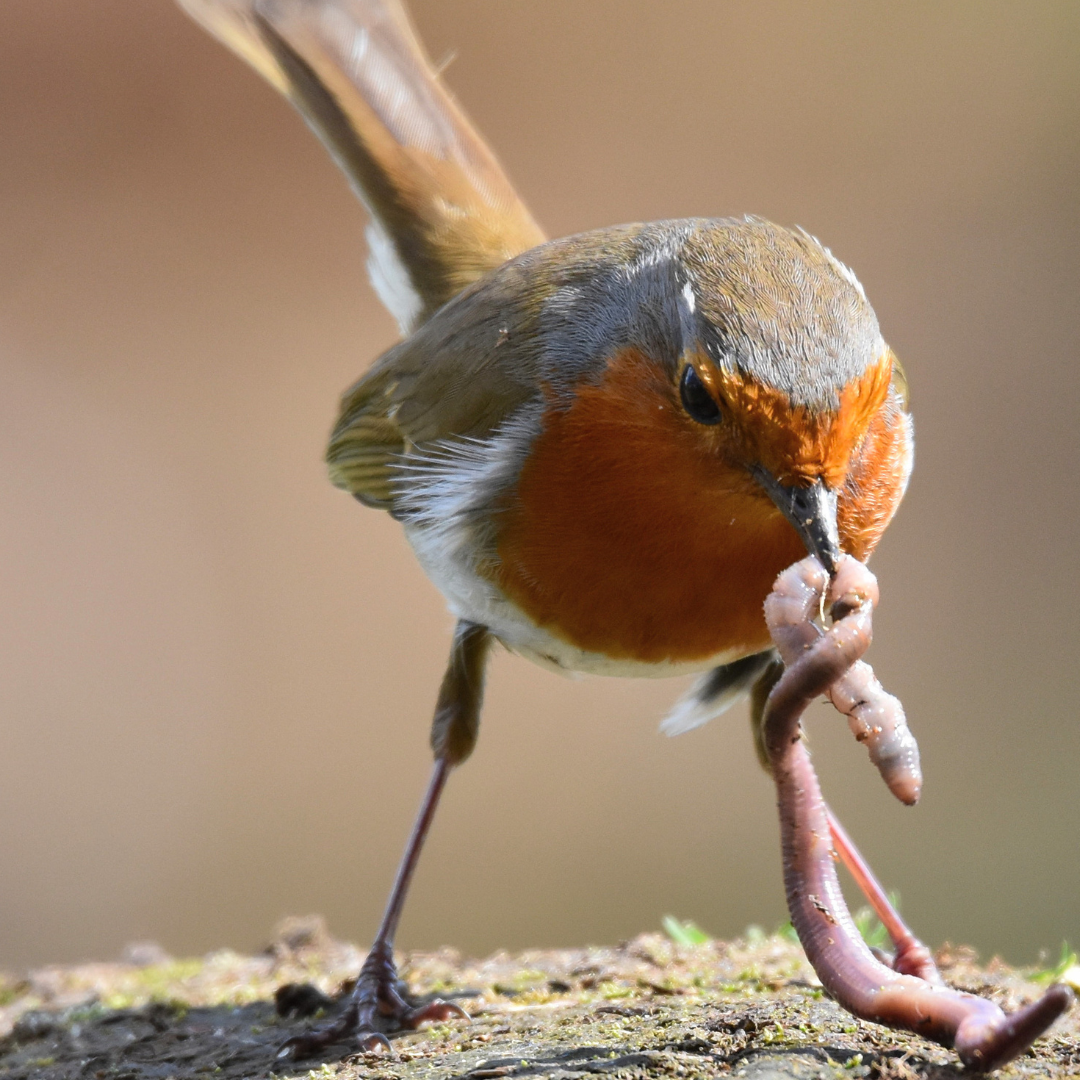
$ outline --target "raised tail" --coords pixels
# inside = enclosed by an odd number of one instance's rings
[[[485,272],[546,239],[492,154],[441,82],[422,48],[400,0],[179,0],[180,5],[291,100],[348,176],[370,213],[368,269],[374,288],[406,334]]]

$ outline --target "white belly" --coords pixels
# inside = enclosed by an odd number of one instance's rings
[[[536,624],[493,583],[476,571],[478,554],[492,547],[490,508],[497,494],[518,475],[522,453],[540,422],[525,409],[488,440],[457,442],[407,460],[397,485],[405,533],[422,567],[447,600],[453,615],[487,627],[506,647],[544,667],[566,673],[574,672],[627,677],[668,677],[703,671],[741,658],[746,652],[737,649],[700,660],[648,662],[613,658],[577,647]]]
[[[612,658],[604,654],[582,649],[556,636],[533,621],[494,584],[477,573],[471,557],[473,544],[456,542],[446,527],[406,524],[406,535],[422,567],[446,599],[452,615],[487,627],[505,647],[543,667],[565,673],[583,673],[623,677],[668,677],[700,672],[741,658],[746,652],[733,650],[700,660],[651,662]]]

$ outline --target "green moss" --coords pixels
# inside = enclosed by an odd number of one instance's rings
[[[133,1008],[153,1002],[170,1003],[182,998],[182,985],[204,971],[204,960],[193,959],[172,961],[163,964],[131,969],[127,975],[117,980],[117,985],[101,997],[103,1004],[111,1009]]]
[[[12,1004],[22,997],[26,991],[27,987],[25,983],[20,983],[12,981],[0,980],[0,1009]]]
[[[675,944],[686,947],[690,947],[708,944],[712,940],[711,936],[690,921],[682,921],[671,915],[665,915],[662,920],[664,930]]]
[[[394,1056],[277,1069],[282,1079],[436,1080],[440,1077],[477,1075],[497,1080],[530,1080],[554,1072],[602,1072],[635,1080],[724,1080],[755,1054],[798,1064],[799,1076],[920,1080],[956,1063],[950,1052],[903,1033],[858,1023],[823,996],[800,948],[783,935],[758,932],[739,941],[681,944],[659,934],[645,935],[618,948],[541,952],[468,963],[449,953],[412,955],[403,969],[417,993],[437,991],[463,1004],[472,1022],[448,1021],[394,1038]],[[42,1035],[0,1046],[0,1075],[26,1075],[24,1054],[57,1061],[55,1077],[70,1076],[97,1044],[116,1056],[115,1072],[137,1078],[166,1075],[182,1080],[243,1080],[275,1063],[281,1040],[308,1027],[313,1020],[283,1020],[274,1015],[272,993],[281,983],[311,978],[327,993],[355,973],[356,953],[330,944],[323,950],[279,948],[252,958],[224,952],[203,960],[179,961],[138,969],[124,965],[96,965],[49,972],[68,1000],[93,992],[99,1002],[58,1014]],[[1063,1077],[1080,1057],[1078,1030],[1072,1017],[1005,1079]],[[945,976],[961,984],[990,988],[1003,999],[1034,991],[1004,967],[977,969],[971,959],[953,956]],[[44,1009],[41,1000],[28,992],[31,983],[21,985],[6,1013],[12,1023],[20,1012]]]

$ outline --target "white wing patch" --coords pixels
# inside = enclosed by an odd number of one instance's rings
[[[698,727],[723,713],[753,688],[774,662],[775,654],[770,650],[746,656],[734,662],[717,666],[693,684],[689,692],[680,699],[661,723],[661,731],[671,737]]]
[[[454,615],[488,626],[497,636],[516,620],[509,602],[494,584],[478,572],[477,562],[488,555],[492,544],[490,502],[516,477],[527,449],[538,427],[536,409],[524,408],[504,423],[488,440],[454,439],[404,457],[394,484],[407,536],[424,570],[447,599]]]
[[[679,698],[660,724],[660,732],[667,736],[673,737],[700,727],[724,713],[749,692],[750,686],[736,685],[719,695],[703,700],[701,694],[711,680],[713,673],[709,672],[696,681],[687,693]]]
[[[381,301],[397,321],[401,334],[406,337],[413,328],[423,308],[423,302],[398,254],[393,243],[379,219],[373,216],[365,231],[369,249],[367,269],[372,286]]]

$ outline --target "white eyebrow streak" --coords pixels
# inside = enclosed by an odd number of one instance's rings
[[[688,309],[691,314],[695,311],[696,301],[690,282],[688,280],[684,285],[682,291],[682,295],[686,303]]]

